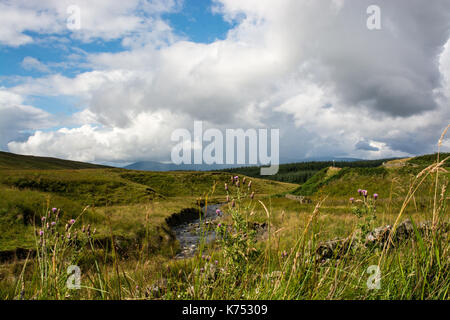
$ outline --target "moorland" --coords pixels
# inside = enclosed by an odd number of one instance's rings
[[[449,154],[431,154],[412,158],[346,162],[318,162],[281,165],[279,173],[269,178],[258,176],[258,167],[236,168],[213,172],[176,171],[168,172],[136,171],[57,159],[15,155],[1,151],[0,161],[0,299],[448,299],[450,284],[450,260],[448,200]],[[210,242],[200,240],[193,257],[174,259],[181,249],[172,228],[202,217],[203,209],[209,205],[220,204],[216,218],[191,232],[201,232],[208,228],[214,231],[217,240]],[[66,271],[73,265],[79,267],[81,279],[76,290],[66,285],[74,276]],[[405,228],[402,237],[398,230],[399,226]]]

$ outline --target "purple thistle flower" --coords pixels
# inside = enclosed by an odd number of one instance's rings
[[[75,219],[71,219],[70,221],[69,219],[69,224],[72,225],[75,223]]]
[[[238,181],[239,180],[239,176],[235,176],[234,179],[234,180]]]
[[[233,208],[236,206],[235,200],[233,198],[231,205]]]
[[[52,208],[52,212],[55,213],[57,210],[57,208]]]
[[[47,219],[46,218],[44,215],[41,219],[42,223],[43,222]]]
[[[356,191],[360,194],[358,195],[362,195],[362,191],[364,191],[362,189],[358,189],[358,191]]]
[[[374,194],[373,195],[374,199],[377,200],[378,196],[378,194],[376,193]]]
[[[217,208],[216,213],[218,216],[222,214],[221,213],[220,209],[218,209]]]
[[[217,265],[218,264],[218,260],[215,260],[215,264]]]
[[[288,253],[285,251],[283,251],[281,255],[283,258],[287,257]]]
[[[56,222],[54,221],[50,223],[52,224],[51,225],[52,227],[56,225]]]
[[[228,191],[228,186],[226,182],[225,185],[225,190]]]
[[[220,222],[217,226],[220,228],[222,226]]]
[[[42,230],[40,230],[39,233],[40,236],[43,236],[44,235],[44,231]]]
[[[366,191],[368,190],[362,190],[362,193],[364,197],[367,197],[368,192]]]
[[[354,198],[352,197],[349,199],[352,204],[354,202]]]

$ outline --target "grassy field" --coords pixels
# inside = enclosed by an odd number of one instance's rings
[[[39,222],[40,217],[53,207],[61,209],[61,218],[67,220],[77,217],[86,207],[80,221],[85,224],[97,224],[100,237],[105,236],[106,228],[105,219],[110,216],[114,233],[134,240],[142,229],[143,220],[150,209],[149,224],[160,227],[167,217],[185,208],[197,207],[197,198],[205,197],[213,192],[214,185],[220,183],[220,187],[214,191],[214,201],[224,200],[226,194],[223,188],[224,181],[230,178],[230,174],[209,172],[144,172],[102,167],[94,169],[88,164],[67,161],[67,169],[63,169],[64,160],[22,156],[5,153],[0,153],[0,234],[0,252],[22,248],[33,248],[35,244],[33,232],[34,224]],[[259,194],[264,195],[292,190],[296,185],[253,179],[253,188]],[[25,159],[26,170],[18,170],[18,164]],[[4,168],[13,163],[10,168]]]
[[[228,172],[144,172],[110,168],[74,167],[74,162],[65,170],[61,161],[54,166],[41,159],[27,161],[27,169],[6,165],[13,156],[0,154],[0,256],[5,257],[18,248],[33,249],[27,258],[4,259],[0,267],[0,298],[7,299],[449,299],[450,279],[450,262],[448,194],[449,162],[436,162],[436,154],[401,160],[383,161],[376,166],[323,167],[301,185],[249,177],[239,176],[239,188]],[[184,209],[198,210],[198,203],[225,202],[228,195],[230,201],[222,207],[223,217],[212,226],[219,236],[215,243],[201,244],[195,258],[173,260],[179,248],[166,219]],[[365,239],[372,229],[390,224],[394,229],[406,219],[413,220],[414,231],[409,239],[401,242],[388,241],[381,245],[368,245]],[[317,248],[331,239],[352,239],[352,245],[325,259],[317,256]],[[73,290],[66,287],[68,265],[78,265],[81,269],[81,289]],[[368,288],[369,267],[379,268],[380,288]],[[286,194],[305,196],[312,201],[304,203],[286,198]],[[418,227],[425,221],[432,224],[425,232]],[[368,190],[367,197],[358,193],[358,189]],[[441,153],[440,161],[450,155]],[[57,224],[47,226],[50,221]]]

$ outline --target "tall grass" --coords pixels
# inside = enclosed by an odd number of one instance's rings
[[[234,224],[233,233],[227,237],[232,240],[223,241],[218,263],[213,264],[206,259],[201,270],[195,269],[193,281],[188,277],[179,281],[187,284],[187,291],[192,299],[352,299],[449,299],[450,280],[448,276],[450,264],[448,229],[438,227],[445,223],[445,219],[439,220],[430,233],[425,235],[416,232],[415,237],[409,241],[398,244],[394,248],[391,241],[383,248],[359,246],[351,247],[339,256],[323,261],[316,260],[317,236],[317,218],[320,214],[320,201],[311,215],[304,229],[297,234],[293,245],[287,250],[277,250],[269,237],[266,243],[259,245],[250,241],[242,245],[242,241],[250,239],[250,234],[243,233],[247,215],[240,211],[239,205],[230,213]],[[378,266],[380,270],[381,284],[379,289],[368,286],[370,266]],[[442,189],[436,214],[444,219],[446,212],[446,192]]]
[[[109,240],[99,244],[88,228],[79,225],[84,211],[72,221],[59,221],[58,211],[47,210],[34,229],[35,239],[35,255],[30,254],[27,260],[12,266],[14,276],[4,281],[10,287],[0,286],[0,297],[10,299],[437,299],[448,300],[450,285],[450,254],[447,177],[444,166],[450,157],[441,158],[438,152],[436,161],[416,174],[409,184],[402,186],[406,194],[400,203],[394,202],[396,181],[392,181],[388,191],[384,190],[384,199],[370,200],[364,196],[351,205],[348,201],[320,195],[315,205],[305,205],[309,212],[277,212],[277,203],[285,204],[286,199],[259,198],[252,186],[242,178],[232,176],[223,190],[219,190],[220,197],[227,197],[227,204],[222,208],[224,215],[214,227],[218,240],[209,244],[202,240],[195,257],[176,261],[172,258],[175,252],[149,253],[151,207],[147,211],[144,221],[142,242],[136,249],[136,255],[120,253],[120,240],[112,230],[111,216],[106,219]],[[330,256],[323,257],[317,249],[323,242],[328,228],[338,228],[330,223],[333,213],[324,210],[327,203],[341,209],[346,232],[345,239],[352,245],[344,245]],[[379,245],[367,245],[366,236],[374,227],[381,225],[392,220],[392,229],[387,240]],[[411,219],[414,227],[413,237],[402,241],[394,241],[398,226],[406,218]],[[80,266],[82,272],[80,289],[71,289],[66,286],[71,274],[66,271],[70,265]],[[420,215],[411,215],[411,205],[416,210],[422,199],[425,204]],[[429,221],[428,228],[419,227],[419,219]],[[212,195],[205,195],[206,206]],[[432,189],[422,186],[431,182]],[[351,220],[346,218],[347,213],[354,216]],[[425,194],[426,190],[430,192],[431,198]],[[439,147],[444,137],[445,131],[440,140]]]
[[[363,209],[356,210],[357,215],[364,219],[351,233],[363,232],[363,236],[357,240],[357,245],[348,247],[345,251],[326,260],[317,259],[318,231],[317,221],[324,198],[318,202],[304,228],[295,233],[291,242],[287,249],[282,250],[272,241],[270,229],[266,243],[255,243],[252,231],[248,230],[249,218],[255,208],[251,200],[246,206],[239,186],[229,209],[232,224],[231,228],[220,226],[218,231],[222,236],[218,253],[218,260],[206,259],[201,269],[195,268],[188,276],[178,280],[177,289],[188,293],[187,297],[195,299],[443,299],[449,299],[450,277],[450,254],[447,201],[447,179],[440,183],[439,172],[446,170],[442,168],[448,157],[440,161],[438,152],[436,162],[419,172],[413,179],[395,220],[387,242],[382,246],[367,246],[363,243],[365,234],[370,230],[376,217],[375,204],[365,198]],[[414,222],[414,237],[401,243],[394,243],[393,238],[410,202],[426,179],[432,177],[434,181],[434,200],[432,206],[431,229],[421,233]],[[379,286],[370,285],[373,278],[369,272],[378,269],[375,279],[379,276]],[[271,212],[259,201],[267,215],[267,222],[270,226]],[[274,237],[279,230],[274,232]]]

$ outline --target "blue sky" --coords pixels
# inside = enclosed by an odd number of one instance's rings
[[[94,40],[88,43],[72,39],[67,37],[68,33],[59,39],[63,42],[59,44],[54,41],[46,41],[49,35],[41,35],[35,32],[26,32],[24,33],[35,38],[35,43],[30,44],[17,47],[0,46],[0,68],[2,76],[20,76],[24,77],[29,76],[33,77],[42,76],[43,72],[25,70],[21,65],[24,58],[28,56],[32,56],[44,64],[62,62],[64,62],[69,54],[79,54],[74,48],[90,53],[107,52],[118,52],[126,49],[121,44],[122,39],[117,39],[109,41],[99,40]],[[201,43],[209,43],[219,40],[225,39],[227,32],[235,26],[235,23],[226,22],[220,13],[213,13],[212,8],[214,3],[210,0],[184,0],[181,7],[174,12],[162,14],[161,17],[173,28],[174,34],[194,42]],[[59,68],[54,69],[65,75],[72,76],[84,70],[79,68],[71,68],[69,69]]]
[[[226,22],[221,14],[212,12],[213,3],[209,0],[185,0],[181,11],[163,15],[163,18],[168,20],[174,29],[176,34],[185,37],[194,42],[203,43],[210,43],[215,41],[218,39],[222,40],[226,38],[227,32],[236,24]]]
[[[67,32],[62,36],[54,35],[54,40],[48,40],[49,36],[40,34],[36,32],[23,32],[36,40],[32,43],[17,47],[0,46],[0,86],[9,87],[14,86],[24,78],[34,78],[45,77],[52,73],[58,73],[69,78],[93,69],[81,64],[69,65],[65,64],[69,55],[79,56],[77,61],[83,61],[84,54],[91,54],[107,52],[115,53],[129,49],[122,45],[122,38],[106,41],[99,39],[95,39],[89,42],[84,42],[67,36],[71,33]],[[203,43],[207,44],[215,41],[225,39],[228,31],[235,25],[224,20],[222,14],[212,12],[213,2],[209,0],[184,0],[175,11],[162,14],[161,16],[173,29],[174,34],[184,39],[198,43]],[[79,109],[75,106],[80,103],[76,98],[64,96],[48,96],[30,95],[25,102],[56,115],[66,115],[74,113]],[[49,71],[42,72],[36,69],[24,68],[22,63],[26,57],[33,57],[43,64],[49,66]]]

